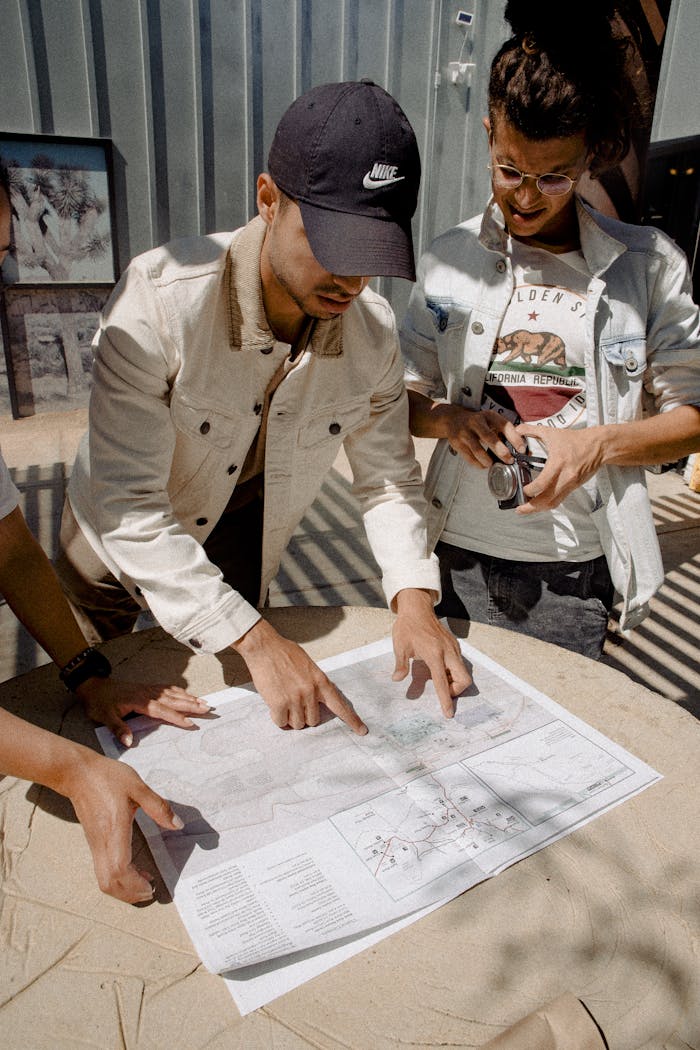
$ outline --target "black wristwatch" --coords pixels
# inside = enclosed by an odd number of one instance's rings
[[[73,692],[90,677],[107,678],[111,675],[112,669],[110,662],[105,656],[91,646],[85,649],[70,660],[59,672],[59,677],[69,691]]]

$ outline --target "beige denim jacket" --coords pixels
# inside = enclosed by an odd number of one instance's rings
[[[96,553],[136,599],[150,609],[165,631],[192,648],[216,653],[242,636],[259,619],[259,612],[228,586],[201,547],[225,508],[260,422],[260,403],[280,356],[263,310],[258,260],[266,226],[258,217],[234,233],[176,241],[135,258],[118,283],[105,310],[94,343],[95,356],[88,431],[80,447],[69,486],[69,498],[79,524]],[[316,324],[309,346],[275,392],[269,414],[265,464],[265,504],[261,604],[295,527],[313,502],[342,445],[348,457],[368,539],[381,571],[388,604],[403,587],[425,587],[440,595],[437,561],[428,550],[421,474],[408,429],[408,409],[394,316],[387,302],[368,287],[342,317]]]

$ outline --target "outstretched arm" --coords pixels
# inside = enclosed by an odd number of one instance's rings
[[[47,786],[69,798],[81,823],[91,850],[98,883],[102,891],[130,904],[152,899],[153,889],[148,872],[137,870],[132,862],[131,832],[134,815],[140,806],[162,828],[180,830],[183,823],[164,799],[149,788],[132,768],[126,765],[99,755],[88,748],[30,724],[0,708],[0,769],[4,774],[32,781]]]
[[[541,473],[523,490],[529,500],[515,511],[522,515],[552,509],[603,466],[643,466],[673,462],[700,449],[700,408],[692,405],[683,405],[645,420],[575,429],[559,429],[521,423],[517,429],[523,438],[536,438],[546,448],[547,462]]]
[[[49,560],[29,529],[18,507],[0,520],[0,591],[20,621],[60,668],[85,648],[87,643],[72,613]],[[89,715],[95,721],[104,723],[127,747],[131,742],[131,734],[122,716],[132,711],[149,715],[182,727],[190,727],[194,724],[188,716],[205,714],[209,706],[179,687],[156,685],[142,685],[92,677],[76,689]]]

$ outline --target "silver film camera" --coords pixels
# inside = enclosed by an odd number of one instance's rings
[[[519,453],[507,442],[514,459],[514,463],[506,463],[496,458],[494,454],[490,453],[494,461],[489,469],[487,481],[490,492],[497,498],[499,509],[511,509],[528,502],[522,490],[539,473],[546,462],[546,458],[533,456],[527,453]]]

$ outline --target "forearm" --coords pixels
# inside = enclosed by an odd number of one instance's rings
[[[0,773],[44,785],[67,796],[71,773],[77,769],[84,770],[96,756],[88,748],[31,724],[0,708]]]
[[[0,591],[17,617],[60,668],[86,646],[86,641],[74,617],[47,556],[28,528],[18,508],[0,522]]]
[[[403,588],[396,594],[393,605],[397,614],[417,614],[421,615],[428,614],[433,615],[435,601],[438,595],[435,591],[425,588]]]
[[[63,739],[0,709],[0,772],[47,786],[70,799],[76,815],[82,826],[93,857],[96,876],[101,889],[126,902],[145,902],[152,898],[153,890],[148,873],[137,871],[131,860],[131,830],[135,812],[140,807],[162,827],[172,830],[181,829],[184,823],[173,811],[168,802],[151,790],[129,766],[116,762],[72,741]]]
[[[454,432],[456,418],[465,411],[462,407],[445,402],[434,401],[424,395],[408,389],[410,430],[413,436],[427,438],[449,439]]]
[[[700,407],[688,405],[679,407],[645,420],[618,424],[610,424],[591,428],[591,434],[599,445],[599,465],[632,466],[643,466],[674,462],[700,449]]]

